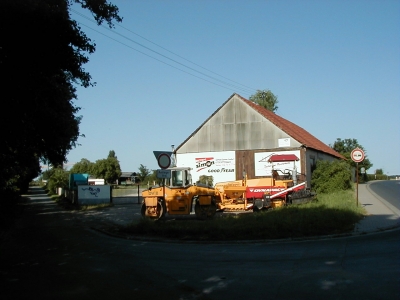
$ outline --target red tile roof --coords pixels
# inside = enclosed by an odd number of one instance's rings
[[[253,102],[248,100],[237,94],[236,95],[251,107],[279,128],[285,132],[290,136],[302,144],[307,148],[311,148],[331,155],[338,158],[344,159],[346,158],[334,150],[330,147],[319,140],[304,129],[289,121],[277,115],[273,112]],[[230,97],[231,99],[235,94]]]

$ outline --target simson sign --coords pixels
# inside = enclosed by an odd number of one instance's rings
[[[200,176],[204,175],[207,176],[213,176],[213,183],[236,180],[235,167],[235,151],[225,151],[223,152],[209,152],[195,153],[177,154],[177,167],[188,167],[192,168],[191,174],[193,182],[199,181]]]

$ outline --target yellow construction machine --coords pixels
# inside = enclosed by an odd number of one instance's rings
[[[215,185],[215,193],[218,199],[217,206],[219,210],[234,211],[248,210],[249,206],[246,195],[246,190],[247,188],[246,183],[246,179],[240,180],[224,182],[220,182]]]
[[[160,219],[164,217],[166,213],[169,215],[184,215],[195,214],[198,219],[204,219],[211,218],[215,215],[217,208],[215,193],[215,188],[198,183],[193,185],[190,172],[191,168],[173,167],[162,171],[168,173],[162,184],[158,186],[152,187],[142,192],[142,202],[141,213],[143,217],[154,219]]]
[[[212,218],[215,214],[217,210],[226,211],[258,211],[262,209],[267,209],[279,207],[293,203],[301,203],[309,201],[316,194],[306,187],[306,182],[298,182],[296,170],[287,170],[280,175],[276,170],[272,169],[272,176],[263,178],[248,179],[244,173],[243,180],[220,182],[213,187],[199,183],[193,184],[191,179],[190,168],[175,167],[164,170],[168,175],[161,185],[150,188],[142,192],[143,201],[141,211],[142,216],[153,219],[160,219],[167,213],[170,215],[184,215],[195,214],[198,219],[203,219]],[[270,158],[270,162],[294,161],[299,158],[293,155],[274,155]]]

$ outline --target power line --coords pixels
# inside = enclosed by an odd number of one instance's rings
[[[186,65],[152,49],[140,43],[135,41],[128,37],[124,35],[114,31],[109,28],[104,26],[99,26],[108,30],[117,35],[126,39],[131,42],[136,44],[164,58],[169,60],[190,70],[193,71],[220,83],[220,84],[211,81],[195,75],[165,62],[145,53],[126,44],[99,31],[83,23],[79,22],[78,23],[93,30],[129,48],[165,64],[176,69],[195,77],[224,88],[229,89],[226,86],[229,86],[246,93],[252,93],[256,90],[236,82],[214,72],[200,66],[170,51],[165,48],[160,46],[141,36],[121,26],[119,26],[130,32],[137,35],[146,40],[159,47],[199,67],[210,72],[226,79],[230,81],[240,85],[240,86],[224,81],[204,73]],[[94,20],[93,20],[82,14],[72,9],[73,12],[95,24]],[[224,87],[221,84],[225,85]]]
[[[127,47],[144,55],[149,57],[162,63],[178,70],[185,73],[202,80],[221,87],[226,89],[230,90],[230,89],[224,86],[211,81],[198,76],[188,72],[182,69],[176,67],[152,56],[144,52],[134,48],[133,47],[128,45],[109,36],[103,33],[84,24],[77,22],[80,24],[96,32],[113,40]]]
[[[235,83],[240,85],[253,91],[253,90],[257,90],[253,88],[252,88],[235,81],[228,78],[215,72],[204,67],[179,55],[169,50],[162,46],[157,44],[146,38],[121,25],[118,24],[117,26],[122,28],[133,34],[162,49],[186,61],[203,69],[211,73],[221,77]]]
[[[85,24],[78,22],[80,24],[88,28],[121,44],[129,48],[158,61],[176,69],[190,75],[208,82],[221,87],[231,90],[231,89],[224,86],[220,84],[224,84],[232,87],[247,93],[251,93],[249,91],[218,79],[196,70],[181,63],[147,47],[128,38],[118,33],[112,32],[123,37],[134,43],[139,45],[150,51],[155,53],[171,61],[189,69],[202,75],[212,79],[221,83],[219,84],[193,74],[182,69],[165,62],[150,55],[146,53],[124,43],[101,32]]]

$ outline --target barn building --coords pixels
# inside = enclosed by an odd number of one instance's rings
[[[192,179],[195,183],[202,175],[213,176],[213,183],[243,179],[244,171],[248,178],[258,178],[272,175],[272,170],[276,170],[282,175],[295,172],[300,181],[305,181],[310,186],[312,172],[315,167],[317,160],[325,160],[346,159],[341,155],[302,128],[251,101],[244,98],[237,94],[234,94],[226,101],[181,144],[174,149],[177,167],[192,167]],[[295,160],[270,163],[269,158],[273,155],[279,155],[296,158]]]

